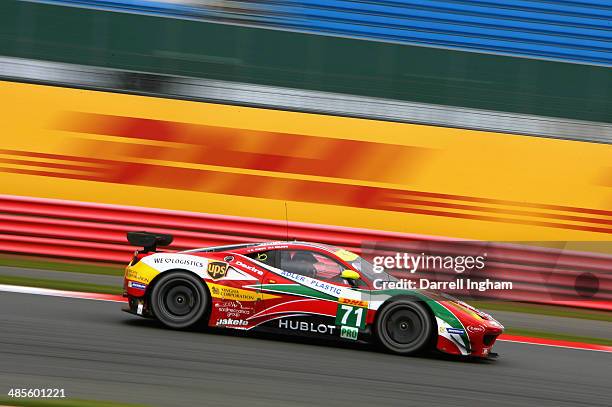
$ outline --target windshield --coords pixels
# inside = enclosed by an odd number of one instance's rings
[[[362,277],[372,282],[375,280],[388,281],[398,281],[397,278],[389,274],[384,271],[377,272],[371,263],[359,256],[355,255],[357,257],[352,261],[350,263],[355,269],[359,271]]]

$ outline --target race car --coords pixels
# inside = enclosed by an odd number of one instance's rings
[[[395,277],[374,269],[370,263],[353,252],[328,245],[308,242],[288,241],[250,243],[204,248],[177,252],[157,251],[158,247],[171,245],[172,235],[143,232],[129,232],[127,238],[132,245],[140,247],[125,270],[123,295],[129,299],[124,311],[145,317],[155,318],[169,328],[184,329],[201,323],[210,327],[278,333],[344,341],[375,342],[384,349],[397,354],[410,355],[432,349],[449,354],[485,358],[495,355],[491,350],[497,338],[503,331],[503,326],[488,314],[452,297],[427,291],[399,289],[379,289],[381,281],[395,281]]]

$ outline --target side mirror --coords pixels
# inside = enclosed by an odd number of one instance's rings
[[[355,271],[347,269],[343,271],[342,270],[341,277],[344,279],[351,281],[355,281],[360,279],[361,278],[359,274]]]

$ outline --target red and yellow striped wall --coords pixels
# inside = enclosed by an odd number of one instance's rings
[[[310,223],[483,240],[553,241],[609,241],[612,236],[612,146],[608,145],[420,125],[396,123],[250,108],[0,81],[2,137],[0,145],[0,185],[2,194],[151,207],[265,219]]]

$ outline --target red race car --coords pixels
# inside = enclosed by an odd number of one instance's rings
[[[143,232],[128,232],[128,240],[132,245],[141,247],[125,270],[124,294],[129,300],[125,311],[142,316],[156,318],[168,327],[178,329],[187,328],[201,322],[213,327],[272,332],[346,341],[375,341],[388,351],[400,354],[413,354],[431,348],[450,354],[488,358],[496,339],[503,331],[503,326],[489,315],[455,299],[430,292],[401,289],[377,289],[381,280],[394,281],[394,277],[384,272],[375,272],[371,264],[354,253],[327,245],[305,242],[280,242],[252,243],[197,249],[179,252],[156,252],[157,246],[168,246],[173,236]]]

